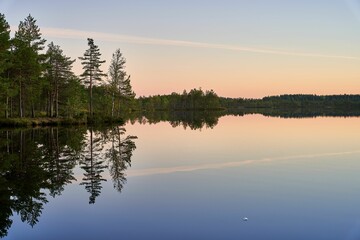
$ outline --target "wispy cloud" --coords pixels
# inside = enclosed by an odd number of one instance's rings
[[[136,170],[130,169],[127,172],[127,176],[133,177],[134,176],[143,176],[163,174],[169,174],[179,172],[188,172],[200,170],[219,169],[226,168],[243,166],[244,165],[265,163],[272,162],[289,160],[298,159],[308,159],[322,157],[328,157],[348,155],[355,154],[360,154],[360,149],[355,151],[340,152],[324,153],[313,154],[303,155],[298,155],[278,157],[271,157],[267,158],[257,159],[244,160],[236,162],[215,163],[207,164],[192,165],[184,166],[180,166],[165,168],[156,168],[140,169]]]
[[[296,155],[273,157],[269,157],[258,159],[251,159],[232,162],[212,163],[199,164],[195,165],[176,166],[172,167],[156,168],[134,169],[127,169],[125,173],[127,177],[150,176],[152,175],[169,174],[181,172],[190,172],[202,170],[221,169],[236,167],[240,167],[246,165],[256,164],[271,163],[281,161],[286,161],[300,159],[308,159],[341,156],[349,155],[360,154],[360,150],[355,150],[353,151],[336,152],[324,153],[310,154],[300,155]],[[83,176],[84,175],[80,174],[75,176],[76,181],[81,181]],[[111,180],[111,176],[108,174],[104,174],[102,177],[108,180]]]
[[[259,54],[265,54],[282,55],[302,57],[328,58],[337,59],[356,60],[360,60],[360,57],[352,56],[336,55],[332,55],[304,52],[286,51],[273,49],[257,48],[248,47],[222,44],[217,44],[201,42],[187,41],[154,38],[150,38],[135,36],[114,34],[98,32],[84,31],[76,30],[72,29],[52,28],[41,28],[42,33],[46,37],[58,38],[73,39],[86,39],[87,37],[91,37],[99,40],[113,42],[119,42],[135,44],[168,46],[187,47],[197,48],[218,49],[232,51],[245,52]]]

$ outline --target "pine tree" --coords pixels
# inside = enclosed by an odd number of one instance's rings
[[[6,63],[8,59],[9,55],[10,43],[10,27],[8,23],[5,18],[5,15],[4,15],[0,13],[0,74],[3,74],[6,70]]]
[[[52,41],[48,46],[48,49],[46,54],[47,58],[46,60],[47,66],[46,77],[48,81],[49,86],[47,96],[48,94],[48,115],[53,118],[54,114],[55,109],[55,117],[59,117],[59,95],[60,87],[69,81],[74,75],[72,71],[72,64],[76,61],[71,59],[71,58],[64,55],[63,52],[58,45],[54,45]]]
[[[7,119],[8,115],[8,105],[10,89],[10,81],[8,73],[8,70],[10,66],[10,44],[11,46],[10,37],[10,27],[6,20],[4,15],[0,13],[0,97],[4,97],[5,101],[5,116]],[[3,99],[0,100],[3,101]]]
[[[40,51],[44,49],[45,39],[42,39],[39,27],[36,25],[36,21],[30,14],[25,20],[20,22],[17,33],[15,31],[14,46],[14,67],[16,70],[16,74],[19,87],[19,116],[24,117],[24,98],[31,102],[31,107],[32,117],[35,117],[35,104],[40,98],[43,83],[41,80],[41,76],[44,66],[43,62],[46,55],[40,53]]]
[[[121,99],[124,99],[133,98],[135,95],[132,89],[130,81],[130,74],[128,77],[126,72],[124,71],[126,60],[120,50],[121,49],[117,49],[113,54],[109,69],[110,82],[112,91],[113,98],[112,103],[112,116],[114,115],[115,101],[115,95],[118,99],[119,103],[118,108],[118,112],[120,111],[120,107]]]
[[[105,60],[100,60],[101,53],[97,45],[94,44],[94,40],[90,38],[88,38],[88,45],[89,47],[85,52],[83,57],[79,57],[83,66],[84,71],[82,75],[81,75],[83,82],[89,89],[89,110],[91,118],[93,115],[93,99],[92,94],[93,86],[97,84],[102,81],[102,77],[106,76],[100,68],[101,64],[105,62]]]

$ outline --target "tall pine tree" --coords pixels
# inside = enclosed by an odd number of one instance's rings
[[[59,117],[59,101],[60,89],[69,79],[73,78],[74,74],[72,71],[72,65],[75,61],[63,54],[63,52],[58,45],[54,45],[52,41],[48,46],[48,49],[46,54],[47,58],[46,60],[47,66],[46,77],[48,81],[48,89],[47,93],[48,99],[48,105],[47,109],[49,117]]]
[[[8,23],[5,18],[5,15],[4,15],[0,13],[0,77],[2,77],[2,75],[5,71],[6,73],[6,68],[9,56],[10,44],[10,27]]]
[[[20,22],[18,29],[15,33],[14,44],[14,67],[16,70],[16,74],[19,90],[19,116],[23,118],[25,109],[24,105],[25,99],[31,104],[31,112],[32,117],[35,117],[35,104],[40,100],[40,96],[43,85],[41,77],[44,66],[43,62],[44,62],[45,55],[40,52],[44,47],[46,40],[41,37],[40,29],[36,24],[36,20],[30,15],[24,19],[26,20]]]
[[[4,105],[5,109],[5,116],[7,119],[8,115],[8,107],[10,88],[10,81],[8,72],[10,65],[10,44],[11,46],[10,37],[10,29],[9,25],[6,20],[4,15],[0,13],[0,91],[1,105]]]
[[[114,115],[115,103],[115,96],[118,100],[118,112],[119,114],[120,110],[121,99],[124,99],[133,98],[135,95],[132,89],[130,81],[130,74],[128,77],[126,72],[124,71],[126,60],[120,50],[121,49],[118,49],[113,53],[111,62],[109,68],[109,72],[110,82],[112,93],[112,116]]]
[[[93,117],[93,86],[97,84],[102,81],[102,77],[106,76],[100,68],[101,64],[105,62],[105,60],[100,60],[101,53],[97,45],[94,44],[94,40],[90,38],[88,38],[88,44],[89,48],[84,53],[83,57],[79,57],[83,66],[84,71],[82,75],[81,75],[83,82],[89,89],[89,112],[91,117]]]

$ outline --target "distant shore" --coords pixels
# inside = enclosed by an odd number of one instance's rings
[[[356,117],[360,116],[360,95],[330,95],[326,96],[308,95],[285,95],[266,97],[259,99],[229,98],[219,97],[212,91],[205,91],[193,89],[189,93],[165,95],[161,95],[146,97],[140,97],[122,105],[126,110],[117,113],[112,116],[112,111],[98,111],[94,113],[94,117],[90,118],[85,114],[76,118],[68,117],[48,117],[44,116],[35,118],[27,117],[21,118],[17,117],[4,118],[0,118],[0,127],[24,127],[47,126],[86,125],[123,124],[126,120],[140,118],[144,116],[151,120],[168,119],[174,120],[183,118],[206,117],[208,116],[217,117],[225,115],[232,115],[261,114],[265,116],[269,116],[289,118],[314,117],[321,116],[331,116]]]

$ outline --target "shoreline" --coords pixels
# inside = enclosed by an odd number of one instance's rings
[[[60,118],[41,117],[37,118],[0,118],[0,127],[22,127],[55,126],[71,126],[88,125],[97,124],[99,125],[103,124],[116,123],[122,124],[124,123],[123,119],[117,118],[108,118],[99,120],[97,119],[84,119],[64,118]]]

